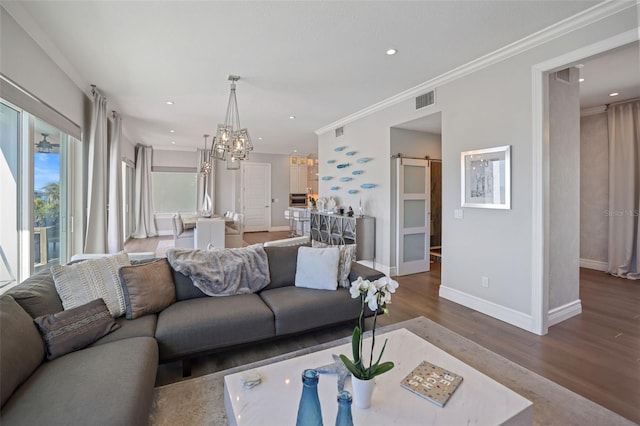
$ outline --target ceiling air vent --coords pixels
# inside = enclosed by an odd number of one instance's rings
[[[565,83],[570,83],[570,69],[566,68],[555,73],[556,80],[561,81]]]
[[[415,98],[416,102],[416,110],[425,107],[432,105],[435,103],[435,91],[431,91],[426,93]]]
[[[335,137],[339,137],[344,135],[344,126],[342,126],[340,127],[335,129]]]

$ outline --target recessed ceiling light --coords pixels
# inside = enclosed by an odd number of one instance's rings
[[[175,103],[172,101],[166,101],[166,104],[168,105],[172,105]]]
[[[397,50],[392,48],[386,51],[386,54],[390,56],[395,55],[397,52]]]
[[[617,92],[612,92],[614,93],[610,93],[609,96],[612,97],[617,96],[620,94]]]
[[[176,143],[176,141],[171,141],[171,142],[174,146]]]
[[[262,140],[263,138],[262,137],[258,137],[258,140]]]
[[[170,133],[175,133],[176,131],[172,129],[171,128]]]
[[[290,119],[292,120],[296,118],[294,115],[290,115],[289,118]]]
[[[294,149],[293,152],[296,153],[297,153],[297,149]]]
[[[580,78],[579,81],[579,82],[583,82],[586,80],[584,78]]]

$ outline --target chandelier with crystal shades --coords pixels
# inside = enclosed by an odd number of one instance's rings
[[[249,152],[253,151],[253,147],[247,128],[241,128],[236,95],[236,83],[241,77],[234,75],[229,75],[228,80],[231,80],[231,87],[227,109],[224,124],[219,124],[217,128],[217,133],[212,146],[211,153],[211,157],[221,160],[226,160],[226,169],[240,169],[240,160],[248,159]]]

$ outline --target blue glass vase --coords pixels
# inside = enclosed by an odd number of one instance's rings
[[[352,399],[351,394],[347,391],[343,391],[338,394],[337,400],[338,402],[338,411],[336,419],[336,426],[353,426],[352,412],[351,411]]]
[[[306,369],[302,374],[302,378],[303,388],[298,411],[296,426],[322,426],[323,424],[321,408],[317,388],[319,379],[319,375],[317,371],[313,369]]]

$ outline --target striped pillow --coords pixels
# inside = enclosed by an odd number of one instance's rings
[[[51,269],[56,289],[65,310],[83,305],[93,300],[102,298],[112,316],[116,318],[125,314],[126,310],[124,295],[119,280],[118,272],[120,267],[131,265],[128,256],[124,251],[118,254],[96,259],[91,259],[69,265],[55,265]]]

